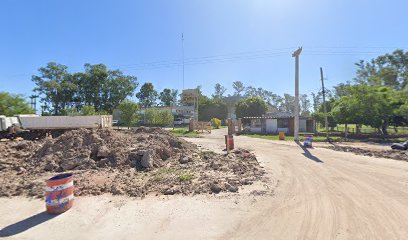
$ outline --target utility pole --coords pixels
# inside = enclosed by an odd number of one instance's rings
[[[294,123],[294,137],[295,141],[298,141],[299,139],[299,55],[300,55],[302,51],[302,47],[299,47],[292,55],[292,57],[295,57],[295,96]]]
[[[38,97],[38,95],[32,95],[30,96],[31,102],[31,107],[36,113],[37,108],[36,110],[36,100]]]
[[[198,114],[199,108],[199,90],[197,86],[196,90],[196,94],[194,95],[196,95],[195,99],[196,105],[196,121],[198,121],[198,116],[199,112]]]
[[[323,103],[323,108],[325,120],[325,124],[326,136],[327,140],[329,139],[328,124],[327,109],[326,105],[325,92],[324,82],[323,71],[322,67],[320,67],[320,71],[322,87]]]
[[[182,34],[182,68],[183,84],[183,90],[185,89],[185,85],[184,74],[184,64],[185,66],[184,61],[184,41],[183,32]]]

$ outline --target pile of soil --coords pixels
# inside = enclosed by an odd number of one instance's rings
[[[391,150],[393,149],[387,150],[383,150],[373,149],[373,150],[354,147],[345,146],[333,145],[333,146],[326,147],[328,148],[336,151],[351,152],[358,155],[370,156],[380,158],[387,158],[397,160],[408,161],[408,151],[398,150]]]
[[[122,131],[107,129],[90,130],[84,129],[69,131],[57,138],[34,142],[26,141],[1,143],[7,149],[4,153],[0,153],[0,170],[5,173],[0,182],[0,196],[8,196],[23,195],[43,197],[45,180],[55,174],[68,171],[74,173],[75,195],[97,195],[105,193],[122,194],[138,197],[142,197],[149,193],[170,195],[179,193],[184,194],[217,193],[224,191],[237,192],[240,186],[249,184],[264,179],[264,172],[259,165],[254,155],[244,150],[238,150],[228,155],[222,155],[211,152],[200,151],[197,146],[177,137],[160,128],[139,128],[134,130]]]

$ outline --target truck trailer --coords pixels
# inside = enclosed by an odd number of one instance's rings
[[[85,128],[89,129],[100,128],[108,128],[112,127],[112,115],[75,116],[49,116],[27,115],[17,115],[13,117],[0,116],[0,128],[1,132],[0,137],[3,138],[7,136],[9,127],[13,126],[18,129],[17,135],[27,139],[31,139],[40,138],[50,133],[54,138],[66,131],[76,129]]]

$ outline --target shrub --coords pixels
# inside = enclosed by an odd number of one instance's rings
[[[213,125],[216,129],[219,129],[221,125],[221,120],[217,118],[212,118],[211,121]]]

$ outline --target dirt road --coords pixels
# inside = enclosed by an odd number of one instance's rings
[[[1,235],[7,235],[16,239],[40,239],[51,236],[61,239],[177,239],[189,237],[198,239],[408,239],[408,162],[362,156],[320,148],[306,150],[293,143],[257,139],[240,136],[234,137],[236,146],[253,150],[269,175],[270,181],[266,186],[256,185],[245,188],[238,194],[227,194],[187,197],[178,196],[168,197],[159,197],[151,196],[142,200],[108,196],[78,198],[75,207],[68,212],[54,218],[50,218],[40,212],[44,209],[43,201],[20,198],[0,198],[0,219]],[[188,140],[207,148],[221,152],[223,148],[225,129],[220,129],[202,138],[192,138]],[[253,190],[266,191],[265,195],[250,194]]]

